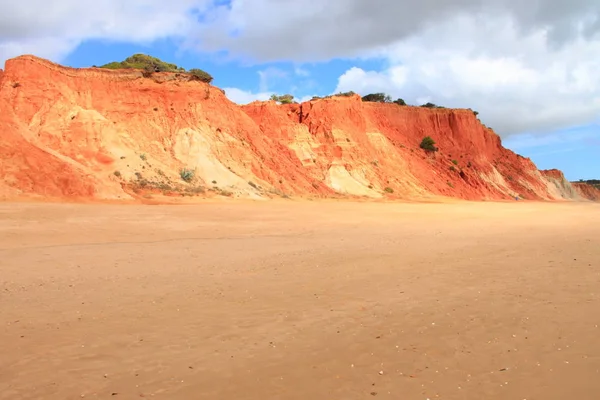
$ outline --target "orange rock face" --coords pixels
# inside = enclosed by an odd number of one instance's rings
[[[589,200],[596,201],[600,201],[600,189],[594,186],[590,185],[586,183],[573,183],[572,185],[581,197]]]
[[[544,170],[540,171],[547,180],[555,185],[559,191],[562,197],[570,199],[600,201],[600,189],[586,183],[572,183],[567,180],[561,170],[554,169]]]
[[[443,196],[473,200],[531,199],[556,200],[590,196],[566,183],[572,192],[555,183],[562,178],[538,171],[532,161],[502,147],[499,136],[481,124],[471,110],[434,109],[362,102],[359,96],[337,97],[289,105],[261,102],[238,106],[227,99],[222,90],[199,81],[191,81],[185,74],[159,73],[145,78],[140,71],[66,68],[32,56],[23,56],[7,61],[5,73],[0,73],[0,126],[3,132],[0,147],[0,196],[7,198],[33,196],[62,199],[129,199],[160,195],[178,196],[183,194],[262,198],[290,195],[301,196],[425,199]],[[425,135],[433,138],[440,151],[428,153],[418,146]]]

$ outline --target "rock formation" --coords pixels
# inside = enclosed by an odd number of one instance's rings
[[[358,95],[320,99],[299,104],[279,105],[272,101],[239,106],[228,100],[222,90],[179,73],[163,72],[148,75],[136,70],[75,69],[61,66],[33,56],[22,56],[7,61],[5,71],[0,73],[0,197],[6,199],[33,197],[46,199],[93,200],[172,199],[183,195],[264,198],[286,196],[424,200],[443,196],[472,200],[535,200],[598,199],[597,189],[570,184],[559,172],[540,172],[531,160],[502,147],[500,137],[483,125],[471,110],[436,109],[363,102]],[[425,136],[433,137],[439,150],[435,152],[422,150],[418,145]]]

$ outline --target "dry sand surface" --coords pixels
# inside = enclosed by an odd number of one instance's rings
[[[0,399],[372,399],[599,399],[600,387],[600,208],[598,204],[486,203],[424,204],[391,204],[281,201],[264,203],[213,203],[179,206],[0,204]]]

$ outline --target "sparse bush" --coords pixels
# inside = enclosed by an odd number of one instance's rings
[[[332,96],[349,97],[354,96],[356,93],[352,91],[348,91],[350,92],[341,92],[337,93],[334,95]]]
[[[384,93],[371,93],[373,94],[369,94],[362,97],[362,101],[367,102],[372,102],[389,103],[392,101],[390,96]]]
[[[390,193],[390,194],[394,193],[394,190],[390,187],[385,187],[384,190],[386,193]]]
[[[200,186],[195,186],[197,187],[190,187],[185,189],[186,194],[187,193],[194,194],[202,194],[206,191],[204,187]]]
[[[472,165],[470,161],[467,163],[467,167],[470,168]]]
[[[453,165],[449,167],[450,170],[454,172],[456,171],[455,165],[454,167]]]
[[[165,62],[155,57],[143,54],[135,54],[120,62],[111,62],[101,66],[100,68],[111,69],[141,69],[144,77],[150,77],[153,73],[158,72],[188,73],[190,75],[195,79],[208,83],[212,83],[213,77],[208,73],[198,68],[194,68],[187,71],[182,67],[177,66],[177,65]]]
[[[13,89],[14,88],[17,88],[21,86],[22,85],[18,82],[16,82],[12,84]]]
[[[111,62],[100,67],[100,68],[115,69],[141,69],[147,72],[181,72],[186,71],[174,64],[167,63],[157,58],[143,54],[135,54],[120,62]]]
[[[120,171],[116,170],[118,171],[114,171],[113,174],[117,177],[121,177],[121,175]]]
[[[294,96],[289,94],[282,95],[278,95],[274,94],[270,97],[270,100],[278,102],[281,104],[290,104],[293,102]]]
[[[427,151],[431,151],[434,152],[438,150],[438,149],[435,145],[435,141],[429,136],[427,136],[423,138],[421,143],[420,144],[420,148],[421,148]]]
[[[430,102],[427,103],[420,106],[422,107],[429,108],[445,108],[443,107],[442,107]]]
[[[140,154],[140,159],[144,161],[148,160],[147,159],[147,157],[145,153],[141,153],[143,154]]]
[[[458,161],[456,160],[452,160],[452,162],[454,165],[458,165]]]
[[[190,182],[193,180],[195,173],[194,171],[186,168],[184,168],[180,170],[180,176],[184,181],[189,183]]]
[[[188,71],[188,73],[199,80],[203,82],[210,83],[213,81],[213,77],[208,73],[207,72],[197,68],[193,68]]]
[[[447,181],[447,185],[452,188],[454,188],[454,185],[449,181]]]
[[[405,106],[407,105],[405,101],[403,99],[399,98],[398,99],[394,101],[394,103],[400,106]]]
[[[255,189],[258,189],[257,185],[253,182],[251,181],[249,181],[248,184],[249,185]]]

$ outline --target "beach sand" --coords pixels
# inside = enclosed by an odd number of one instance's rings
[[[598,399],[600,391],[600,205],[589,203],[484,203],[420,204],[307,201],[244,202],[240,201],[175,206],[7,203],[0,204],[0,399],[290,399],[517,399]]]

